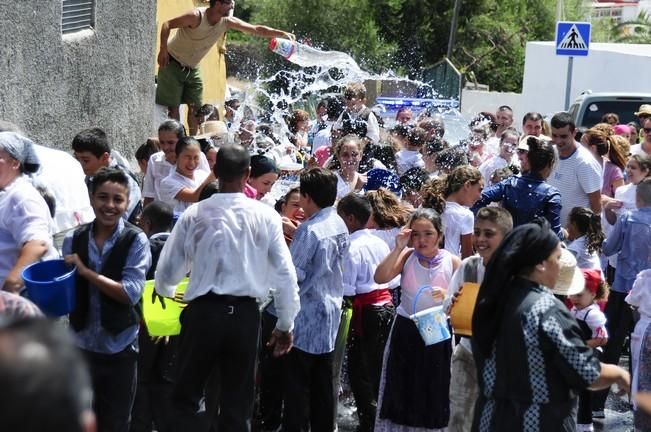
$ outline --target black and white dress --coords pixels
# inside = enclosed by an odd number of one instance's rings
[[[484,357],[478,347],[473,343],[473,353],[477,364],[480,393],[476,406],[472,430],[481,432],[496,431],[576,431],[576,425],[573,411],[576,405],[577,393],[592,384],[600,376],[600,364],[592,349],[585,345],[579,325],[570,312],[548,289],[531,281],[516,277],[507,291],[508,296],[504,298],[505,307],[495,344],[490,357]]]

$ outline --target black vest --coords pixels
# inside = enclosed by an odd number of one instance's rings
[[[108,333],[117,334],[138,323],[139,319],[134,306],[116,301],[98,290],[100,305],[100,324]],[[119,235],[106,260],[104,265],[99,273],[113,280],[122,281],[122,272],[126,263],[127,254],[136,236],[142,231],[129,223],[125,223],[125,227]],[[69,317],[71,326],[75,331],[80,331],[88,325],[88,312],[90,305],[89,284],[87,280],[77,275],[76,280],[76,305]],[[77,253],[84,265],[89,266],[89,259],[88,246],[91,224],[86,224],[77,229],[74,233],[72,243],[72,252]]]
[[[158,261],[164,245],[168,237],[158,237],[154,239],[150,239],[150,248],[152,260],[151,265],[147,273],[146,278],[148,280],[153,280],[155,275],[155,271],[157,267]]]

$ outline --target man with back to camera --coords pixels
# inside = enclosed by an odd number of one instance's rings
[[[183,313],[179,347],[177,378],[172,397],[176,427],[174,431],[206,431],[205,414],[219,431],[249,432],[253,410],[255,373],[260,322],[260,313],[255,298],[267,298],[270,287],[275,287],[273,294],[278,320],[268,345],[275,355],[286,354],[292,348],[294,319],[300,307],[296,272],[283,233],[280,215],[267,205],[246,197],[242,192],[250,174],[250,159],[248,151],[239,145],[223,146],[217,154],[214,172],[219,181],[219,191],[207,199],[192,205],[181,216],[162,250],[155,276],[155,289],[162,296],[173,297],[177,285],[191,269],[191,275],[184,299],[188,304]],[[209,407],[202,408],[201,400],[205,393]]]
[[[261,37],[269,38],[278,37],[294,40],[293,34],[261,25],[253,25],[231,16],[234,5],[234,0],[210,0],[209,7],[196,8],[184,14],[163,23],[161,27],[158,61],[159,68],[157,80],[156,103],[168,107],[170,117],[179,120],[179,105],[184,102],[189,106],[188,123],[191,135],[195,134],[198,126],[198,121],[195,114],[202,104],[203,85],[198,66],[200,62],[228,30],[235,30]],[[171,29],[179,29],[173,38],[168,42]]]

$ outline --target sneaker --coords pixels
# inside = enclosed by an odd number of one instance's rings
[[[605,414],[604,410],[595,410],[597,411],[592,411],[592,418],[595,419],[605,419]]]

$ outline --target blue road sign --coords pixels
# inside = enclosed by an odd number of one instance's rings
[[[556,31],[556,54],[564,56],[587,56],[589,51],[591,28],[591,24],[586,22],[557,22]]]

